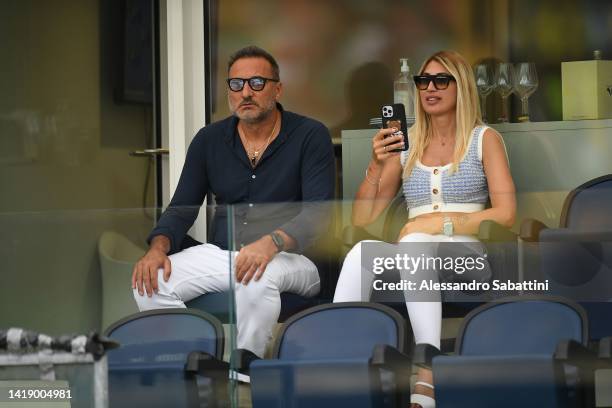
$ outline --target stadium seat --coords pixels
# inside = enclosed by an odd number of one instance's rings
[[[349,302],[318,306],[296,314],[285,322],[275,342],[272,360],[259,360],[246,350],[236,350],[233,356],[236,367],[250,374],[253,408],[277,406],[306,407],[350,407],[354,408],[365,407],[408,406],[411,363],[405,352],[412,343],[412,336],[407,333],[404,319],[395,311],[383,305],[358,302]]]
[[[532,219],[522,222],[520,235],[524,254],[523,269],[530,274],[529,278],[549,280],[549,293],[576,300],[586,309],[589,318],[590,330],[589,336],[592,341],[597,341],[606,336],[612,336],[612,324],[610,320],[612,313],[612,212],[612,173],[589,181],[577,187],[565,199],[558,228],[549,228],[540,221]]]
[[[109,383],[109,400],[111,408],[147,406],[148,407],[189,407],[198,406],[217,407],[226,406],[229,397],[227,385],[228,379],[228,364],[222,361],[224,342],[223,326],[216,318],[203,312],[185,309],[162,309],[134,314],[119,321],[110,326],[106,333],[108,337],[121,343],[121,347],[108,353]]]
[[[562,298],[525,296],[509,298],[483,305],[469,313],[461,326],[454,355],[445,355],[429,345],[420,344],[415,347],[414,364],[433,368],[437,406],[442,408],[453,407],[579,407],[594,406],[593,371],[596,358],[587,348],[588,338],[588,325],[586,313],[580,305]]]

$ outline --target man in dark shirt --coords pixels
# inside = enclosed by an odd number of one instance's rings
[[[306,296],[316,295],[321,287],[316,265],[303,255],[321,235],[328,231],[332,213],[324,201],[334,199],[334,164],[332,143],[327,128],[319,122],[284,110],[278,102],[282,92],[278,65],[271,55],[258,47],[246,47],[233,54],[228,65],[228,99],[232,116],[201,129],[191,142],[179,182],[170,204],[149,236],[150,248],[134,267],[132,282],[135,298],[140,310],[173,307],[186,307],[184,303],[204,293],[230,290],[230,267],[234,275],[239,346],[262,356],[280,312],[280,292],[287,291]],[[207,193],[214,194],[217,204],[211,242],[180,251],[187,232],[195,220]],[[228,221],[234,222],[234,237],[228,236]],[[238,252],[227,252],[234,247]]]

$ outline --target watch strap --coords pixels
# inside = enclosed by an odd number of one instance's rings
[[[444,217],[443,220],[443,234],[450,237],[454,235],[454,226],[451,218],[449,217]]]
[[[285,245],[283,237],[277,232],[275,231],[271,233],[270,234],[273,242],[277,248],[278,252],[280,252],[284,250],[284,245]]]

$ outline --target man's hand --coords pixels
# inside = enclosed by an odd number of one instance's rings
[[[258,240],[242,248],[239,252],[236,258],[236,281],[247,285],[251,279],[259,280],[263,274],[269,262],[273,259],[277,252],[277,248],[272,240],[271,236],[267,235]]]
[[[143,296],[145,289],[149,297],[158,292],[158,269],[162,267],[164,271],[163,275],[164,281],[168,282],[171,272],[171,263],[167,254],[169,247],[169,240],[163,236],[156,236],[151,244],[151,248],[147,252],[135,265],[133,269],[132,284],[133,289],[138,288],[139,295]]]

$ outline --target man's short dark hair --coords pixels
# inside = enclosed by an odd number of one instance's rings
[[[251,45],[243,48],[237,51],[230,56],[228,63],[228,72],[236,61],[243,58],[263,58],[269,62],[272,68],[273,74],[273,79],[279,80],[280,78],[279,67],[275,59],[271,54],[264,50],[256,46]]]

